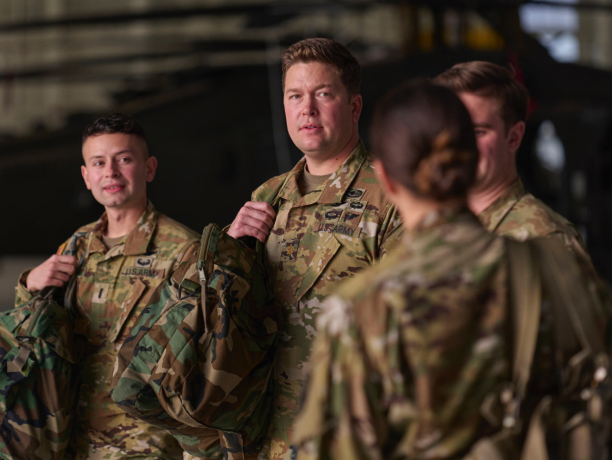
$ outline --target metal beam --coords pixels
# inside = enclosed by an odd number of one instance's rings
[[[366,0],[342,1],[330,1],[314,0],[310,2],[269,2],[258,4],[236,5],[205,7],[158,9],[139,12],[121,13],[97,16],[69,17],[57,19],[45,19],[21,22],[0,22],[0,32],[13,32],[27,30],[61,27],[88,26],[95,26],[143,21],[150,21],[184,19],[199,17],[218,17],[243,15],[260,16],[301,14],[316,11],[341,10],[347,9],[354,10],[360,10],[369,8],[377,4],[396,3],[402,3],[398,0],[382,0],[374,2]]]
[[[363,10],[380,4],[408,4],[444,7],[456,9],[479,9],[483,8],[494,9],[515,8],[519,6],[528,4],[588,10],[612,11],[612,5],[593,2],[582,2],[571,4],[556,0],[396,0],[342,0],[330,1],[314,0],[310,2],[279,1],[254,4],[217,6],[211,7],[177,8],[158,9],[139,12],[120,13],[96,16],[67,17],[56,19],[44,19],[20,22],[0,22],[0,33],[60,27],[102,26],[106,25],[144,21],[157,21],[162,20],[185,19],[197,17],[228,17],[240,15],[246,15],[263,18],[273,16],[288,18],[294,15],[322,11],[355,10]]]

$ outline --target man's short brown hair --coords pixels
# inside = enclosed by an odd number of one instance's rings
[[[501,116],[505,123],[507,129],[520,121],[526,121],[528,102],[528,93],[524,86],[518,83],[510,71],[504,67],[490,62],[482,61],[473,61],[458,64],[434,78],[433,83],[449,88],[456,93],[471,93],[483,97],[496,99],[500,105]]]
[[[95,137],[104,134],[114,134],[118,133],[137,136],[143,142],[143,154],[145,161],[149,156],[148,148],[144,130],[138,122],[129,116],[121,113],[112,113],[98,118],[85,128],[82,137],[82,146],[89,137]]]
[[[282,58],[282,82],[284,91],[286,74],[290,67],[298,63],[318,62],[331,65],[338,71],[342,82],[348,91],[349,95],[353,96],[360,94],[361,78],[361,67],[357,60],[344,45],[338,43],[333,40],[324,38],[309,38],[294,44],[288,48]]]

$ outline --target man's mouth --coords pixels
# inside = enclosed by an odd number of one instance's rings
[[[114,184],[112,185],[106,186],[104,187],[104,191],[111,193],[114,193],[122,190],[125,186],[121,184]]]
[[[321,126],[314,124],[304,124],[306,125],[302,125],[301,130],[308,132],[313,132],[319,129],[321,129]]]

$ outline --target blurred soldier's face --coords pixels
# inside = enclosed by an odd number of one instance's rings
[[[293,142],[306,156],[315,160],[324,160],[332,158],[347,148],[353,149],[358,138],[358,121],[361,110],[361,96],[350,96],[335,68],[329,65],[317,62],[295,64],[287,70],[285,79],[284,103],[288,132]]]
[[[496,99],[483,97],[470,93],[459,93],[458,95],[469,112],[474,126],[476,139],[479,152],[479,161],[477,175],[473,190],[481,191],[495,186],[506,181],[510,175],[515,175],[516,171],[515,160],[515,155],[522,139],[522,131],[520,125],[524,128],[524,123],[520,122],[511,127],[507,128],[501,114],[499,103]]]
[[[155,157],[150,157],[145,160],[145,151],[146,147],[142,139],[134,135],[116,133],[114,134],[104,134],[87,138],[82,148],[85,165],[80,168],[87,187],[98,202],[108,208],[126,209],[146,206],[146,183],[153,180],[157,164]]]

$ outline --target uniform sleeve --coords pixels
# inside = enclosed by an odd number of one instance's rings
[[[381,230],[379,234],[379,253],[378,257],[382,259],[400,242],[403,230],[399,214],[394,206],[389,206],[386,213],[381,226]]]
[[[331,323],[329,327],[318,328],[319,334],[315,342],[311,362],[311,370],[301,411],[296,422],[294,441],[298,447],[298,460],[314,460],[334,458],[340,458],[344,460],[371,459],[383,459],[381,448],[380,432],[386,432],[384,416],[376,409],[376,395],[381,392],[371,381],[371,373],[358,339],[350,332],[354,329],[350,323],[336,315],[336,320]],[[338,327],[344,329],[339,334]]]
[[[29,301],[38,291],[31,291],[27,289],[27,278],[33,269],[34,268],[30,268],[21,273],[18,279],[18,283],[15,289],[15,308]],[[60,246],[56,252],[56,254],[62,254],[70,240],[68,240]]]
[[[19,276],[17,285],[15,289],[15,308],[23,304],[28,301],[33,297],[34,293],[26,288],[26,284],[27,278],[32,269],[27,269]]]

